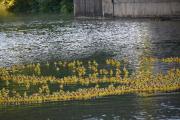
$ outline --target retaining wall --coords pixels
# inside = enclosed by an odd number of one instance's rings
[[[100,16],[104,17],[108,16],[123,17],[174,17],[172,16],[180,17],[180,0],[74,0],[74,12],[75,16],[85,16],[89,17],[94,16]]]

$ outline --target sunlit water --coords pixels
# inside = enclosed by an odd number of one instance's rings
[[[123,19],[113,20],[105,19],[101,20],[77,19],[70,17],[65,18],[58,15],[48,15],[36,16],[30,15],[32,16],[25,16],[6,18],[0,18],[0,66],[9,66],[15,64],[61,60],[84,59],[90,59],[103,60],[107,58],[121,59],[126,58],[130,63],[130,68],[135,69],[138,65],[140,56],[154,56],[158,58],[180,56],[180,21],[167,21],[143,19]],[[113,97],[115,96],[86,101],[78,101],[57,103],[45,104],[31,106],[1,107],[0,110],[0,119],[5,120],[64,120],[62,119],[68,120],[72,119],[77,120],[81,119],[88,120],[108,120],[115,119],[113,120],[126,119],[163,119],[180,119],[180,93],[165,94],[148,97],[140,97],[132,95],[119,96]],[[156,71],[169,69],[167,68],[179,67],[179,65],[169,64],[162,64],[158,63],[154,66]]]

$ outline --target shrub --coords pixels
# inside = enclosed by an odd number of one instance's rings
[[[69,13],[73,11],[73,0],[0,0],[0,4],[1,2],[9,11],[21,13],[22,12],[28,13],[43,12],[56,12]]]

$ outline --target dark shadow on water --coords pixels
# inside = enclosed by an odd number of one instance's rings
[[[133,95],[111,96],[93,100],[81,101],[75,101],[55,103],[35,105],[31,106],[14,106],[3,108],[1,108],[0,117],[4,120],[35,120],[33,119],[40,120],[100,120],[100,119],[104,120],[108,120],[131,119],[141,119],[139,118],[146,119],[176,119],[174,118],[180,119],[179,115],[180,109],[180,104],[178,99],[180,96],[180,94],[175,93],[177,94],[160,95],[149,97],[140,97]]]

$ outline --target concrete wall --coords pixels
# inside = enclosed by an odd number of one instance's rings
[[[103,0],[102,2],[103,12],[103,16],[113,16],[113,7],[112,0]]]
[[[102,16],[107,17],[111,16],[120,17],[168,17],[175,16],[180,17],[180,0],[114,0],[114,5],[112,1],[113,0],[74,0],[74,10],[75,16],[88,16],[86,17],[95,16]]]
[[[86,16],[90,17],[97,16],[102,16],[102,0],[74,0],[74,15],[77,16]]]
[[[136,17],[152,17],[159,16],[157,17],[176,16],[180,16],[180,0],[114,0],[114,14],[115,16],[124,17],[129,17],[127,16]]]

